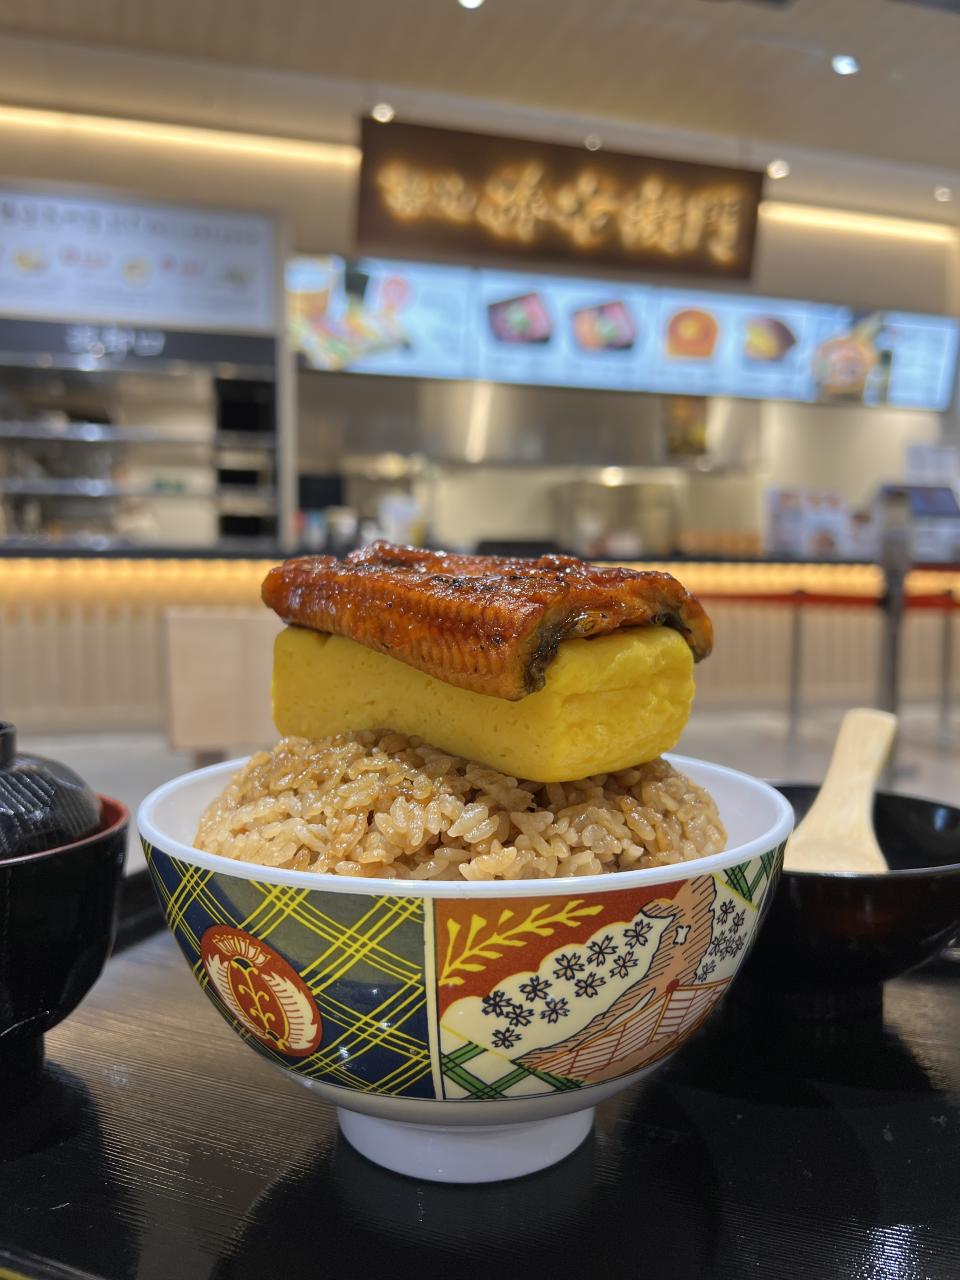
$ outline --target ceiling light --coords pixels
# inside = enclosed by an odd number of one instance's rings
[[[764,200],[760,207],[760,214],[766,220],[828,231],[848,232],[859,235],[870,234],[923,241],[957,243],[956,228],[945,224],[837,209],[788,203],[781,201]]]
[[[229,153],[258,155],[271,160],[309,161],[354,166],[359,163],[359,150],[352,146],[189,126],[162,124],[150,121],[98,116],[11,106],[0,104],[0,129],[14,128],[149,144],[181,146]]]
[[[772,179],[780,179],[788,177],[791,172],[791,167],[788,161],[782,158],[777,158],[770,161],[767,166],[766,171],[767,175]]]
[[[591,133],[585,136],[584,143],[585,147],[591,151],[596,151],[600,149],[602,145],[602,139],[597,133]]]
[[[938,202],[945,203],[952,201],[953,197],[953,190],[948,186],[940,185],[934,188],[934,197]]]
[[[379,102],[372,108],[371,115],[374,120],[380,123],[389,123],[395,118],[395,110],[393,106],[386,102]]]
[[[471,10],[478,9],[484,2],[484,0],[458,0],[458,4],[465,9]]]
[[[837,54],[832,57],[831,64],[833,71],[840,76],[848,76],[856,74],[860,68],[856,57],[850,54]]]

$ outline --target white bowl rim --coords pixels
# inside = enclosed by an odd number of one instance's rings
[[[137,815],[139,833],[150,845],[183,862],[229,876],[268,884],[338,893],[362,893],[371,896],[412,896],[426,898],[469,898],[546,897],[558,894],[622,891],[708,874],[744,863],[772,851],[785,842],[794,825],[794,811],[788,800],[770,784],[730,767],[670,753],[663,757],[683,773],[693,766],[696,773],[724,777],[747,791],[752,791],[772,802],[778,817],[766,831],[748,841],[714,855],[665,866],[589,876],[517,880],[451,881],[352,877],[333,874],[275,868],[200,851],[162,832],[154,823],[154,809],[172,794],[200,777],[224,775],[224,782],[246,762],[246,756],[187,773],[158,787],[143,800]]]

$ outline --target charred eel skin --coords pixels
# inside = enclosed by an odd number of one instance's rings
[[[713,641],[712,625],[700,602],[669,574],[616,567],[598,567],[561,554],[528,559],[458,555],[377,542],[340,560],[329,556],[294,558],[270,570],[262,586],[262,600],[288,624],[343,636],[395,658],[452,685],[514,702],[544,687],[546,670],[564,639],[597,637],[625,627],[668,626],[682,634],[697,661],[709,655]]]

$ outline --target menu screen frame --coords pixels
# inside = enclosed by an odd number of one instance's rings
[[[952,403],[956,378],[960,323],[953,317],[880,309],[864,311],[837,304],[523,271],[326,255],[293,257],[287,264],[288,333],[305,367],[321,370],[574,388],[945,411]]]

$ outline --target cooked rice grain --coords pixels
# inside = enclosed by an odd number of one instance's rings
[[[285,737],[271,752],[256,753],[202,816],[196,839],[197,847],[208,852],[274,867],[365,877],[448,880],[534,879],[588,875],[664,865],[718,853],[727,839],[715,803],[705,791],[661,759],[615,773],[564,783],[521,782],[480,764],[450,756],[417,740],[394,732],[358,732],[319,740]]]

